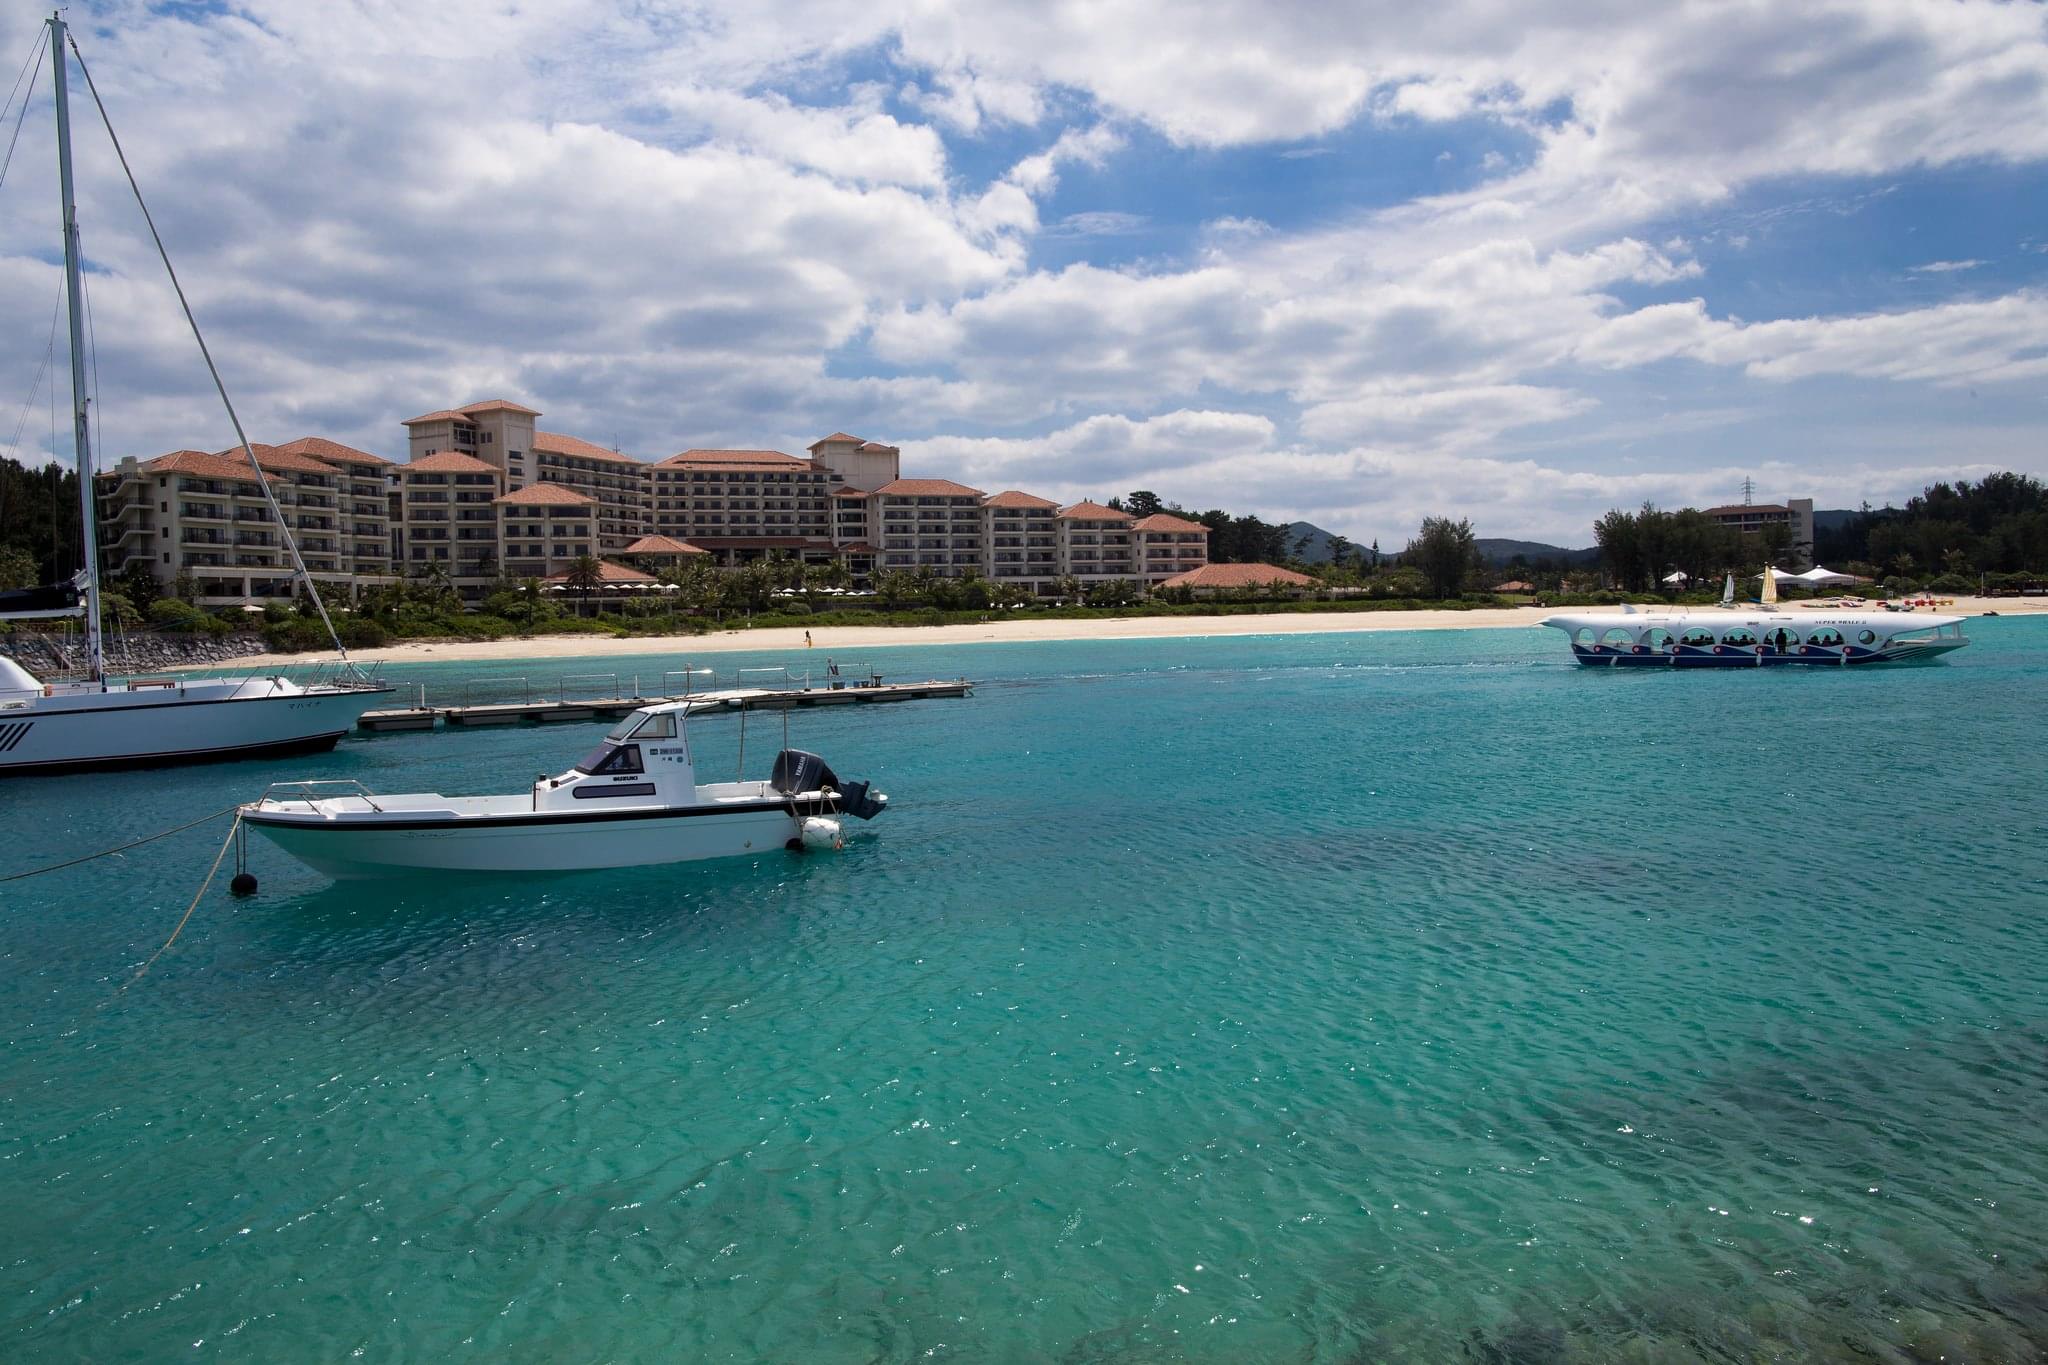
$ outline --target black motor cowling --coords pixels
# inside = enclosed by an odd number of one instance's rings
[[[786,749],[778,753],[772,768],[769,781],[774,790],[787,795],[838,787],[839,779],[820,756],[806,751]]]

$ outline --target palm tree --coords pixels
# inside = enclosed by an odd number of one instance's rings
[[[602,562],[596,557],[586,553],[579,555],[571,561],[564,574],[565,585],[578,591],[582,600],[581,615],[588,616],[591,596],[603,583]]]
[[[538,577],[528,576],[519,581],[518,588],[522,601],[522,609],[528,633],[531,633],[544,605],[544,585]]]

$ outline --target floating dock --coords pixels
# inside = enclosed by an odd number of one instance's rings
[[[749,687],[670,693],[632,688],[629,695],[569,696],[567,687],[551,697],[528,694],[524,699],[440,705],[429,703],[422,688],[417,706],[366,711],[358,718],[357,729],[367,732],[431,731],[438,724],[471,727],[578,722],[618,718],[643,706],[661,702],[688,702],[688,713],[781,710],[815,706],[858,705],[972,696],[972,683],[965,679],[886,683],[875,677],[864,680],[835,680],[817,684],[806,680],[797,685]]]

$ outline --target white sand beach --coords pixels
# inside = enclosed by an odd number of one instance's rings
[[[906,627],[872,626],[815,627],[810,630],[811,652],[820,656],[881,648],[987,643],[1218,637],[1453,629],[1533,627],[1560,608],[1519,607],[1468,610],[1346,611],[1225,616],[1173,616],[1097,619],[990,620],[981,623]],[[498,661],[754,651],[805,651],[807,633],[799,627],[717,632],[698,636],[644,636],[546,635],[486,641],[409,641],[357,652],[360,657],[390,663]],[[1942,612],[1979,616],[1991,611],[2004,616],[2048,614],[2048,598],[1958,598]],[[235,665],[287,665],[311,663],[322,655],[261,655],[235,660]],[[1787,607],[1797,613],[1810,609],[1802,602]]]

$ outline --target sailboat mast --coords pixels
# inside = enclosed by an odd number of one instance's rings
[[[82,520],[82,547],[87,578],[86,628],[89,677],[96,682],[103,677],[96,497],[90,440],[80,275],[80,249],[74,196],[67,91],[67,62],[64,48],[65,24],[57,13],[48,20],[50,26],[64,246],[75,451]]]

